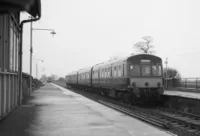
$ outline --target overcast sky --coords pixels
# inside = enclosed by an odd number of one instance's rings
[[[141,37],[146,36],[153,36],[156,55],[160,56],[164,61],[167,56],[169,63],[168,62],[169,67],[175,68],[180,71],[180,72],[183,77],[200,77],[200,15],[200,0],[126,0],[47,0],[42,0],[42,17],[40,21],[34,23],[34,28],[54,28],[57,34],[53,37],[48,31],[34,31],[33,34],[34,58],[45,60],[44,63],[34,60],[33,65],[33,74],[35,77],[36,62],[39,66],[39,75],[44,74],[48,75],[53,74],[64,77],[68,73],[75,70],[93,65],[107,60],[114,56],[124,56],[134,52],[133,44],[141,40]],[[23,69],[25,72],[29,72],[29,56],[30,34],[30,24],[26,24],[24,30],[24,65]],[[28,17],[24,15],[23,17]]]

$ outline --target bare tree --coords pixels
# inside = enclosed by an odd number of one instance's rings
[[[156,52],[152,49],[155,47],[151,44],[153,42],[153,38],[149,36],[146,36],[141,38],[145,41],[136,42],[138,43],[134,44],[134,48],[135,48],[140,52],[148,54],[152,54]]]
[[[114,56],[110,58],[111,62],[113,60],[116,60],[120,58],[119,56]]]
[[[52,81],[53,80],[54,81],[58,79],[58,76],[54,74],[53,73],[50,77]]]
[[[178,87],[181,85],[181,76],[180,72],[176,69],[172,68],[166,68],[168,69],[164,68],[163,72],[164,82],[165,88],[169,88]]]
[[[63,77],[59,77],[58,81],[65,81],[65,78]]]

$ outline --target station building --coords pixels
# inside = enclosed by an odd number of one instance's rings
[[[25,0],[27,1],[21,0],[5,0],[0,2],[0,120],[13,110],[15,108],[20,105],[23,99],[23,91],[29,91],[27,90],[23,90],[23,84],[22,61],[22,51],[23,45],[22,41],[23,29],[23,25],[24,23],[28,23],[32,21],[38,21],[41,15],[41,4],[40,0]],[[23,10],[29,13],[32,17],[31,19],[27,20],[20,20],[20,14]]]

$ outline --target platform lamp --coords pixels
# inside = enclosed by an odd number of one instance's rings
[[[168,58],[167,57],[165,61],[166,67],[166,88],[168,88],[168,81],[167,83],[168,71],[167,66],[168,62]]]
[[[31,21],[30,30],[30,94],[32,91],[32,60],[33,48],[32,44],[33,46],[33,40],[32,42],[33,37],[32,32],[33,34],[33,30],[42,31],[50,31],[50,34],[54,35],[53,36],[57,33],[53,30],[55,29],[45,29],[37,28],[33,28],[33,25]]]

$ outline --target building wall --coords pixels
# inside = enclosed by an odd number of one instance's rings
[[[18,62],[19,56],[19,41],[20,37],[19,26],[19,16],[17,15],[4,14],[0,14],[0,119],[2,118],[15,108],[18,104],[19,92],[19,88],[18,83],[19,85],[18,70],[18,66],[19,60]]]

